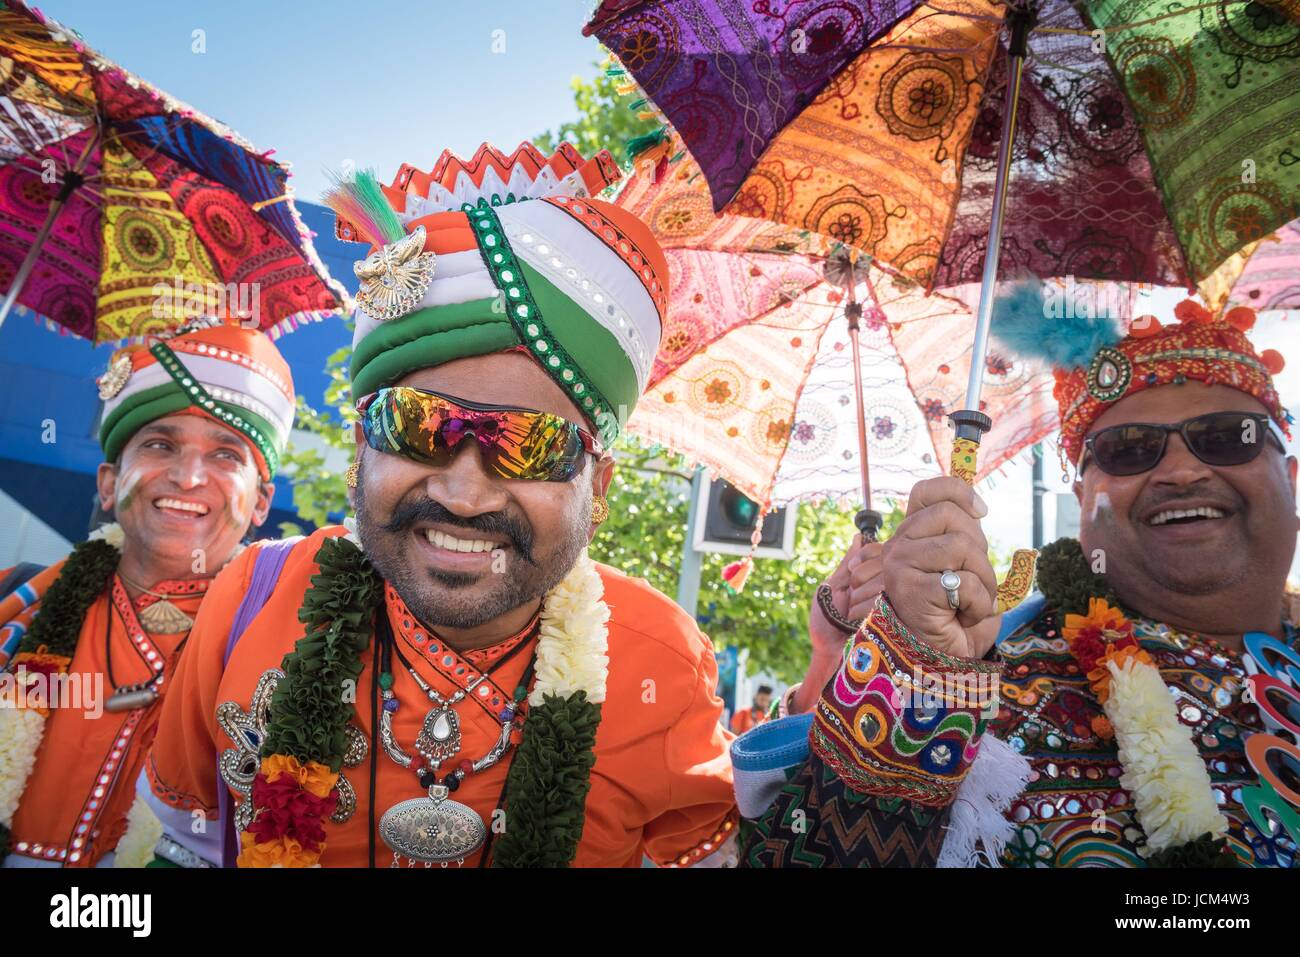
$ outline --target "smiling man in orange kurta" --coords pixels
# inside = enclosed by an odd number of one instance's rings
[[[359,415],[356,461],[349,470],[356,532],[327,528],[302,541],[261,547],[222,573],[201,616],[148,766],[148,791],[166,828],[158,856],[182,866],[639,866],[646,854],[659,865],[719,863],[734,853],[732,777],[712,649],[691,618],[649,585],[591,561],[586,548],[610,509],[605,499],[615,465],[608,448],[648,381],[666,307],[667,262],[646,227],[617,206],[591,199],[618,174],[606,152],[587,162],[567,144],[549,159],[527,143],[508,156],[486,145],[468,163],[446,152],[429,174],[404,166],[390,188],[362,175],[327,199],[339,214],[338,235],[369,240],[375,251],[357,270],[362,281],[351,371]]]
[[[608,625],[609,680],[594,749],[595,759],[574,866],[640,866],[643,853],[659,864],[696,863],[731,835],[734,820],[728,733],[718,724],[723,704],[715,695],[716,669],[711,646],[684,611],[642,581],[599,566],[611,619]],[[345,530],[337,527],[319,532],[292,548],[271,598],[241,638],[224,669],[220,660],[236,609],[248,591],[256,548],[241,556],[215,584],[182,667],[179,684],[186,692],[172,702],[149,769],[156,794],[183,811],[185,828],[192,833],[193,810],[218,815],[216,759],[246,767],[244,778],[226,780],[247,789],[257,764],[254,748],[231,739],[229,730],[252,725],[246,714],[261,676],[291,650],[304,631],[297,612],[316,566],[313,558],[322,541]],[[480,650],[460,654],[422,626],[389,585],[383,601],[396,641],[395,649],[433,689],[448,698],[486,670],[491,673],[459,706],[460,753],[476,759],[496,744],[502,730],[499,715],[521,678],[538,641],[532,619],[518,633]],[[341,800],[334,820],[325,822],[326,848],[318,862],[324,866],[366,866],[370,861],[369,757],[350,767],[345,760],[339,781],[357,800]],[[466,776],[453,798],[479,813],[489,830],[509,824],[509,803],[498,813],[510,761],[501,761],[488,770]],[[384,755],[381,742],[373,804],[376,823],[387,809],[424,793],[416,776]],[[413,743],[432,704],[416,682],[403,672],[393,686],[399,706],[391,726],[397,742]],[[366,652],[355,698],[356,740],[370,746],[373,654]],[[387,867],[394,855],[378,837],[374,864]],[[480,848],[463,857],[464,867],[480,864]],[[209,847],[216,848],[220,828],[214,824]]]
[[[287,365],[265,334],[213,321],[195,321],[175,335],[117,353],[99,387],[105,406],[100,438],[107,459],[97,474],[100,504],[117,522],[76,547],[71,555],[0,598],[0,664],[7,694],[0,704],[0,853],[6,866],[93,866],[128,862],[132,849],[120,843],[131,819],[145,836],[158,826],[143,804],[134,810],[135,786],[190,628],[214,574],[236,552],[249,527],[265,521],[274,487],[269,483],[293,419],[293,389]],[[141,862],[152,852],[150,841],[134,849]]]

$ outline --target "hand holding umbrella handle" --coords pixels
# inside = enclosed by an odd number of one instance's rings
[[[969,485],[975,484],[978,450],[982,434],[990,429],[993,421],[980,411],[961,410],[951,414],[950,419],[956,431],[950,461],[950,475],[960,478]],[[1000,613],[1010,610],[1020,604],[1028,594],[1033,584],[1038,553],[1033,549],[1018,549],[1013,553],[1010,572],[998,584],[995,609]]]

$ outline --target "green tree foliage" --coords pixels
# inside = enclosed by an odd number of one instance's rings
[[[731,645],[749,652],[748,673],[767,672],[792,683],[800,678],[808,663],[810,650],[807,627],[809,607],[816,588],[838,563],[856,531],[851,520],[857,508],[825,503],[799,505],[794,560],[757,559],[744,590],[734,595],[723,582],[721,570],[737,556],[713,553],[702,556],[697,618],[718,649]],[[592,543],[592,557],[641,578],[675,598],[686,539],[692,471],[680,456],[641,445],[632,437],[619,442],[618,467],[609,498],[611,515]],[[886,516],[885,529],[891,530],[903,516],[897,507]]]
[[[608,75],[599,64],[593,64],[597,71],[591,81],[575,75],[571,81],[578,118],[535,136],[534,143],[549,155],[562,140],[572,143],[587,159],[602,149],[608,149],[620,164],[625,160],[624,150],[628,142],[655,129],[659,124],[652,120],[638,118],[637,111],[630,108],[632,97],[619,95],[616,88],[626,77]]]

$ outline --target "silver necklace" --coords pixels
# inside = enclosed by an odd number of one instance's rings
[[[481,848],[488,832],[482,818],[471,808],[449,797],[467,775],[494,766],[508,750],[516,712],[514,701],[501,712],[501,733],[492,748],[476,761],[463,763],[439,782],[436,775],[442,763],[461,751],[460,721],[454,707],[488,677],[482,673],[463,689],[447,698],[431,688],[417,672],[404,662],[405,668],[434,706],[426,715],[414,747],[427,763],[427,768],[415,767],[422,786],[427,787],[427,796],[399,802],[382,815],[379,826],[380,836],[393,852],[391,867],[398,867],[404,855],[413,868],[418,861],[431,868],[435,863],[446,869],[452,863],[462,867],[465,858]],[[399,706],[390,680],[385,687],[381,677],[383,705],[379,731],[384,752],[399,766],[410,769],[417,760],[398,744],[392,728],[392,716]]]

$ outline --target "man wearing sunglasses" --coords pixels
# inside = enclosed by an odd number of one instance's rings
[[[1181,302],[1167,325],[1148,315],[1128,325],[1104,316],[1045,337],[1041,290],[1021,290],[1001,304],[992,331],[1021,356],[1054,362],[1063,452],[1076,466],[1082,533],[1045,547],[1038,566],[1038,594],[1004,616],[994,615],[994,579],[980,522],[988,510],[970,488],[954,478],[931,479],[913,488],[907,517],[884,548],[884,593],[816,707],[810,757],[759,823],[767,843],[749,856],[761,863],[797,864],[829,846],[838,865],[888,864],[868,841],[844,848],[835,835],[855,830],[909,829],[916,851],[906,863],[972,864],[994,858],[1013,866],[1296,866],[1299,829],[1300,634],[1291,620],[1285,582],[1295,552],[1297,463],[1282,439],[1290,421],[1272,382],[1283,361],[1274,350],[1257,353],[1245,334],[1255,323],[1252,310],[1237,307],[1219,319],[1192,301]],[[936,680],[991,676],[1001,695],[983,709],[950,680],[938,700],[918,703],[908,696]],[[793,836],[785,825],[796,805],[813,824],[792,858]],[[879,699],[879,674],[892,672],[896,708]],[[821,819],[826,807],[858,809],[831,829]],[[1015,335],[1013,312],[1023,306],[1029,335]],[[891,746],[902,732],[911,756]],[[844,790],[856,795],[854,802],[831,803]]]
[[[361,282],[351,373],[357,412],[355,460],[348,473],[356,524],[250,554],[220,578],[212,607],[195,628],[193,655],[155,745],[147,784],[166,829],[159,856],[175,864],[261,866],[639,866],[646,855],[661,866],[717,863],[734,851],[735,805],[713,650],[692,619],[646,583],[590,561],[586,548],[606,517],[615,464],[609,449],[648,380],[667,299],[667,264],[648,228],[616,206],[590,199],[619,175],[607,152],[587,162],[567,143],[549,158],[527,143],[508,156],[486,145],[466,162],[447,151],[429,173],[404,165],[391,187],[363,175],[331,195],[340,237],[369,240],[376,251],[356,269]],[[815,691],[828,678],[843,638],[832,637],[805,684]],[[190,826],[195,810],[214,823],[201,835]]]

